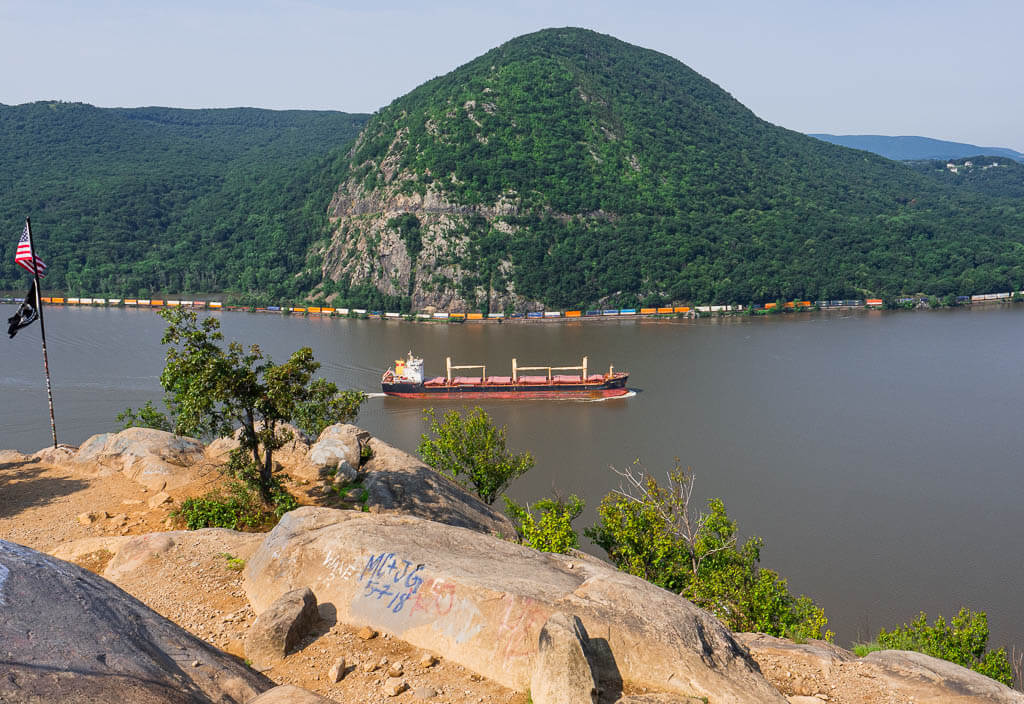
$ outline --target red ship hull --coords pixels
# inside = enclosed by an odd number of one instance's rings
[[[572,399],[576,398],[591,399],[608,398],[627,395],[630,391],[625,387],[629,374],[617,373],[611,378],[596,382],[526,384],[522,383],[480,383],[466,384],[454,383],[432,384],[382,381],[382,390],[386,395],[404,398],[433,399],[451,399],[464,400],[470,398],[529,399]]]

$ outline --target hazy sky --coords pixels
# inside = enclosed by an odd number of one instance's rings
[[[803,132],[909,134],[1024,150],[1024,0],[827,0],[575,1],[504,0],[498,3],[463,0],[348,2],[331,0],[0,0],[0,103],[11,104],[47,99],[87,102],[99,106],[124,106],[312,108],[369,113],[428,79],[447,72],[515,36],[548,27],[583,26],[673,56],[724,88],[765,120]]]

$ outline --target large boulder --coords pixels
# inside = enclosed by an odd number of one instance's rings
[[[892,692],[897,693],[918,704],[1024,704],[1024,693],[1016,691],[986,676],[950,662],[915,652],[887,650],[869,653],[861,662],[870,667],[876,677],[885,681]]]
[[[335,424],[324,429],[316,442],[310,448],[307,457],[312,472],[319,478],[333,471],[336,476],[348,481],[355,479],[361,463],[363,446],[370,440],[370,433],[350,424]]]
[[[431,469],[415,457],[372,437],[368,442],[372,457],[361,467],[364,474],[363,485],[368,493],[367,508],[372,511],[410,515],[508,538],[516,536],[516,527],[509,518],[448,478]]]
[[[590,636],[590,657],[594,675],[607,691],[638,689],[707,697],[715,703],[782,703],[786,700],[762,677],[753,660],[718,620],[679,597],[593,558],[547,554],[471,530],[412,517],[304,507],[285,515],[246,564],[245,581],[247,596],[258,614],[282,593],[308,585],[322,604],[333,604],[339,622],[387,631],[413,644],[465,666],[514,690],[525,691],[530,685],[541,628],[556,611],[577,616]]]
[[[272,603],[270,607],[263,611],[249,629],[245,639],[245,652],[248,659],[259,666],[264,667],[271,665],[284,658],[312,628],[319,619],[316,596],[306,587],[285,593]]]
[[[242,704],[274,686],[271,681],[246,667],[241,661],[212,647],[167,620],[109,582],[81,568],[13,543],[0,540],[0,652],[4,665],[0,685],[0,701],[10,704],[37,702],[85,703],[122,701],[135,704],[192,703]]]
[[[129,428],[115,434],[108,433],[92,436],[76,452],[71,459],[76,464],[89,465],[99,474],[118,472],[154,491],[177,488],[195,480],[191,468],[205,459],[205,448],[199,441],[164,431],[147,428]]]

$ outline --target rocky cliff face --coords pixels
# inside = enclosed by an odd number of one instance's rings
[[[437,184],[422,185],[414,172],[398,169],[406,144],[401,131],[382,159],[357,165],[353,174],[336,190],[328,210],[333,239],[321,252],[324,281],[348,280],[349,285],[369,284],[388,297],[407,298],[413,310],[433,308],[455,312],[539,307],[517,295],[509,274],[513,265],[507,258],[494,263],[489,272],[469,262],[480,258],[466,256],[477,249],[477,241],[491,233],[512,237],[518,228],[507,219],[518,214],[517,202],[512,194],[490,205],[460,205],[449,200]],[[373,187],[367,187],[367,178],[357,176],[365,172],[372,174]],[[354,155],[368,135],[364,133],[353,150]]]

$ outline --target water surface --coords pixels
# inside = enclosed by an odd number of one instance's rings
[[[987,611],[995,642],[1024,644],[1024,612],[1019,607],[1019,583],[1024,573],[1024,482],[1020,402],[1024,397],[1024,309],[1010,307],[913,313],[856,312],[669,323],[637,320],[568,323],[422,324],[220,313],[226,338],[258,343],[278,361],[302,344],[312,347],[325,375],[343,387],[379,390],[380,372],[409,349],[425,358],[428,374],[443,373],[446,354],[459,363],[487,363],[489,374],[506,373],[513,356],[521,363],[575,364],[586,353],[592,369],[629,369],[636,397],[595,403],[563,401],[479,401],[507,429],[510,446],[533,452],[537,466],[511,488],[514,499],[534,500],[555,491],[583,495],[588,505],[579,529],[594,522],[594,506],[619,482],[608,466],[622,467],[638,459],[658,473],[670,468],[675,457],[696,472],[699,498],[721,497],[743,533],[765,538],[762,564],[787,576],[793,591],[808,594],[824,607],[841,644],[912,619],[920,610],[952,616],[962,604]],[[149,310],[47,308],[46,318],[59,440],[77,445],[92,434],[115,429],[116,412],[160,397],[163,321]],[[51,442],[37,324],[5,343],[0,382],[0,446],[31,452]],[[413,452],[423,429],[424,401],[389,399],[368,400],[357,422],[388,442]],[[461,407],[445,401],[438,408]]]

